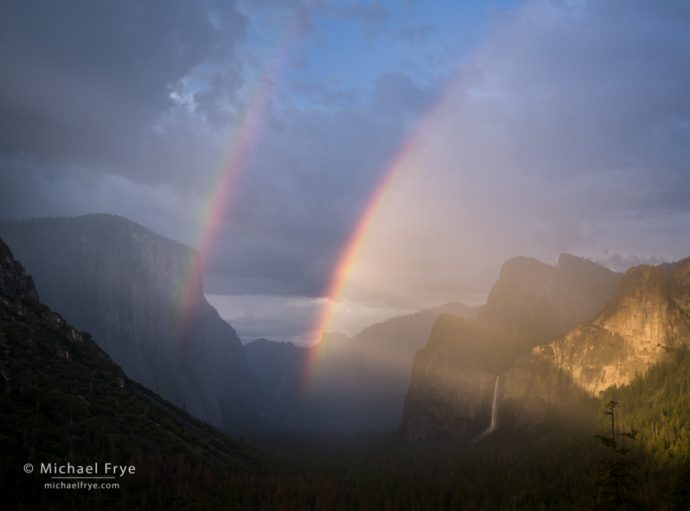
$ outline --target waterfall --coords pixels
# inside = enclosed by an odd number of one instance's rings
[[[472,444],[478,443],[481,440],[486,436],[496,430],[498,426],[498,396],[500,381],[500,375],[498,375],[495,380],[492,403],[490,424],[487,428],[480,433],[480,435],[473,440]]]
[[[495,381],[491,413],[491,420],[489,428],[486,430],[486,434],[487,434],[493,431],[497,428],[498,402],[498,394],[500,379],[500,375],[498,375]]]

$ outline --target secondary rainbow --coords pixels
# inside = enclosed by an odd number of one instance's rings
[[[199,232],[195,245],[197,252],[190,257],[183,278],[178,287],[178,310],[177,333],[178,342],[182,341],[190,331],[192,315],[203,295],[203,271],[206,262],[214,250],[215,245],[239,178],[246,167],[270,108],[274,87],[274,81],[279,77],[281,69],[286,63],[306,25],[309,13],[301,13],[288,30],[287,42],[279,47],[279,52],[258,78],[241,114],[237,126],[231,135],[230,149],[216,173],[199,219]]]

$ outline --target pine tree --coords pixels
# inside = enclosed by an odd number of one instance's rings
[[[616,417],[615,410],[619,403],[613,400],[606,405],[606,409],[603,413],[610,417],[610,431],[605,435],[598,435],[594,436],[609,450],[610,455],[602,461],[599,468],[598,489],[597,499],[601,509],[612,510],[630,510],[638,508],[637,503],[633,495],[633,490],[635,481],[633,469],[635,464],[627,457],[629,450],[623,445],[621,437],[633,440],[637,437],[637,430],[622,432],[616,432]]]

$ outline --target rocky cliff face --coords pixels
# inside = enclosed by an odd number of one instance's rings
[[[411,382],[406,401],[402,427],[407,437],[413,439],[450,434],[469,437],[488,426],[496,376],[503,373],[534,347],[562,335],[580,322],[595,315],[613,295],[620,280],[620,275],[587,260],[565,254],[560,257],[558,266],[551,266],[532,259],[517,257],[506,262],[481,314],[476,322],[460,321],[445,317],[438,320],[426,347],[418,352],[415,358]],[[501,403],[506,396],[511,399],[511,378],[502,378],[500,387]],[[539,372],[552,370],[548,365],[530,368]],[[560,387],[551,389],[560,393]],[[524,384],[533,388],[535,384]]]
[[[225,477],[234,470],[256,467],[257,453],[217,432],[128,378],[95,343],[88,335],[75,329],[59,315],[41,303],[32,281],[0,238],[0,409],[3,415],[0,424],[0,509],[75,509],[75,502],[68,492],[53,492],[47,504],[44,488],[45,478],[25,474],[16,468],[28,462],[35,464],[49,462],[83,464],[104,460],[119,464],[133,464],[144,473],[136,482],[139,493],[145,491],[151,502],[196,505],[209,494],[217,495],[227,484]],[[119,492],[99,496],[99,507],[116,508],[122,504]],[[215,482],[210,474],[222,474]]]
[[[548,364],[571,378],[575,385],[594,397],[612,385],[627,385],[638,374],[644,374],[651,365],[667,360],[669,352],[690,343],[690,289],[688,285],[690,258],[673,265],[634,267],[626,273],[615,296],[594,319],[577,326],[560,339],[546,345],[535,348],[529,358]]]
[[[122,218],[106,215],[89,215],[70,219],[42,219],[20,222],[1,222],[0,231],[19,259],[33,275],[43,300],[78,328],[90,332],[104,350],[131,377],[197,417],[227,431],[242,430],[252,426],[251,399],[255,391],[240,342],[235,332],[204,299],[201,286],[194,287],[184,324],[180,323],[180,308],[185,278],[191,265],[198,264],[198,255],[191,249],[165,238]]]
[[[568,254],[561,254],[557,267],[530,258],[518,257],[509,260],[502,267],[499,278],[492,289],[479,319],[481,325],[507,341],[503,343],[512,357],[520,356],[536,345],[561,337],[573,326],[590,319],[607,303],[619,284],[621,275],[590,261]]]
[[[403,428],[408,438],[414,440],[446,435],[475,436],[489,423],[496,374],[499,369],[496,339],[475,322],[450,315],[443,315],[435,322],[427,345],[415,355],[411,381],[404,408]]]

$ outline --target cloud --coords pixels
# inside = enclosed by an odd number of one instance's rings
[[[604,260],[612,253],[633,254],[641,260],[675,260],[690,254],[690,202],[680,199],[690,194],[689,112],[686,85],[690,79],[690,47],[685,36],[690,25],[690,6],[676,2],[656,11],[643,2],[587,2],[569,3],[533,1],[527,2],[511,16],[498,20],[486,39],[446,91],[443,99],[423,123],[375,217],[343,294],[351,301],[373,300],[402,307],[436,303],[488,291],[502,262],[515,255],[528,255],[553,263],[562,251]]]
[[[417,132],[415,149],[382,202],[348,288],[349,310],[375,317],[374,311],[409,310],[452,300],[481,302],[504,260],[519,253],[554,262],[559,252],[570,251],[622,267],[629,261],[678,259],[690,253],[690,172],[690,102],[686,101],[690,72],[690,9],[686,2],[600,1],[572,2],[530,1],[495,20],[478,48],[449,83],[416,69],[377,69],[354,88],[333,78],[331,65],[322,75],[310,59],[311,32],[302,34],[307,49],[283,76],[272,77],[273,100],[253,141],[254,148],[234,187],[206,273],[208,292],[220,295],[273,296],[265,300],[313,300],[324,293],[340,254],[378,184]],[[0,82],[0,217],[14,217],[105,211],[122,214],[181,241],[195,243],[199,211],[206,203],[228,153],[263,54],[274,52],[263,14],[279,8],[271,23],[284,19],[291,8],[309,19],[303,2],[292,3],[289,10],[272,2],[239,4],[207,1],[170,3],[167,9],[143,2],[71,3],[69,9],[25,2],[4,2],[0,8],[0,59],[6,70]],[[372,35],[390,26],[389,14],[380,3],[348,3],[343,7],[324,6],[312,22],[335,16],[351,21]],[[435,49],[437,32],[411,23],[397,36],[422,37]],[[287,321],[294,310],[255,312],[252,322],[247,308],[246,323],[261,324],[274,313]],[[337,64],[349,56],[346,39],[331,58]],[[376,62],[393,52],[381,39]],[[312,308],[295,323],[305,325]]]
[[[648,258],[640,257],[633,255],[623,255],[616,253],[612,254],[608,254],[604,257],[596,261],[598,263],[619,272],[624,272],[632,267],[644,264],[649,265],[657,265],[665,262],[655,257]]]
[[[215,293],[255,293],[312,296],[320,296],[328,285],[333,268],[356,222],[411,127],[412,120],[428,107],[433,98],[432,91],[422,89],[404,75],[382,75],[371,98],[346,109],[325,110],[321,108],[295,109],[274,114],[280,119],[259,141],[250,165],[238,184],[238,191],[228,210],[228,224],[219,239],[217,254],[208,263],[210,289]]]
[[[247,342],[262,337],[274,340],[289,341],[304,344],[308,340],[313,317],[318,311],[321,305],[318,300],[296,297],[275,297],[260,295],[223,295],[207,294],[208,300],[219,312],[223,318],[227,320],[234,326],[243,342]]]
[[[0,151],[12,155],[26,154],[49,161],[105,166],[122,173],[138,175],[151,157],[150,152],[159,148],[148,143],[162,116],[170,114],[176,106],[170,94],[200,67],[214,60],[231,58],[237,45],[244,37],[246,21],[234,8],[233,2],[173,2],[162,8],[157,2],[131,1],[96,3],[88,1],[71,2],[68,8],[64,5],[17,1],[4,2],[0,10],[0,29],[4,41],[0,48],[0,59],[5,69],[0,85]],[[231,91],[236,75],[216,74],[224,79],[223,86]],[[206,114],[210,107],[201,101]]]
[[[0,157],[0,218],[13,220],[49,216],[73,216],[94,213],[110,213],[139,221],[155,231],[170,238],[189,243],[185,237],[194,227],[194,217],[179,213],[200,208],[198,203],[190,203],[189,197],[167,184],[143,184],[118,174],[98,172],[72,165],[56,164],[49,166],[39,160]]]

